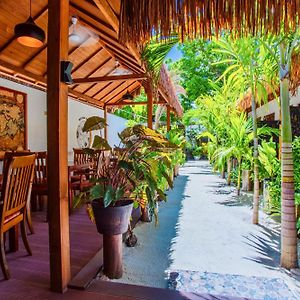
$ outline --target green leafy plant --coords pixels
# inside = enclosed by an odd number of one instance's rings
[[[141,125],[137,125],[124,129],[119,135],[122,148],[112,151],[109,156],[104,155],[100,156],[98,167],[97,176],[90,179],[94,184],[88,193],[83,193],[76,197],[76,201],[75,206],[84,201],[90,201],[95,200],[105,207],[114,206],[120,201],[130,199],[134,201],[135,207],[142,204],[146,201],[157,218],[156,205],[158,199],[167,200],[163,190],[159,187],[157,177],[158,176],[164,177],[169,187],[172,187],[172,181],[169,175],[164,171],[171,166],[167,157],[177,149],[177,146],[169,142],[164,136],[157,132]],[[94,130],[95,126],[91,121],[91,127],[85,125],[85,130]],[[88,209],[91,218],[92,210]]]
[[[276,144],[272,141],[267,142],[262,140],[261,143],[258,148],[259,156],[258,155],[259,167],[259,178],[261,179],[265,179],[267,178],[273,180],[280,170],[280,162],[277,156],[276,148]]]
[[[182,132],[176,127],[175,127],[168,132],[167,131],[166,137],[170,142],[178,147],[178,148],[174,150],[170,157],[172,166],[174,167],[177,165],[183,165],[185,161],[185,155],[183,150],[184,150],[186,143],[185,137],[184,136]]]
[[[198,147],[195,147],[192,151],[193,156],[196,157],[201,157],[202,151],[202,147],[200,146],[196,146]]]

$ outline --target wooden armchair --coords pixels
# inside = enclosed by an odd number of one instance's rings
[[[31,189],[33,180],[35,164],[35,155],[30,155],[26,156],[13,157],[11,162],[8,167],[4,170],[4,175],[1,195],[0,222],[0,262],[2,271],[6,279],[10,278],[8,267],[5,254],[4,233],[20,223],[22,239],[29,255],[33,255],[32,254],[27,238],[25,224],[27,209],[27,204],[30,200]]]

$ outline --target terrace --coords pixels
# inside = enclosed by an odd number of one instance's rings
[[[183,114],[183,109],[177,97],[172,80],[166,68],[162,66],[157,83],[142,55],[146,43],[156,31],[167,37],[175,28],[182,37],[186,35],[210,38],[213,31],[236,29],[242,35],[251,32],[256,33],[263,25],[274,33],[278,32],[284,14],[274,15],[270,26],[270,16],[260,8],[258,17],[253,12],[255,8],[250,5],[241,10],[238,1],[234,1],[233,18],[228,11],[229,4],[218,7],[213,3],[200,5],[197,0],[188,6],[168,7],[169,2],[153,1],[153,7],[149,6],[149,1],[141,1],[142,5],[125,0],[52,0],[22,1],[18,4],[5,0],[0,3],[0,95],[3,99],[21,107],[23,116],[20,143],[9,147],[6,141],[13,135],[8,130],[0,147],[0,159],[5,159],[6,150],[29,150],[33,152],[47,152],[47,211],[32,211],[34,233],[27,236],[34,255],[28,256],[15,226],[11,228],[5,244],[11,252],[6,255],[12,278],[0,281],[0,297],[6,299],[61,299],[84,299],[88,297],[94,299],[235,299],[230,297],[205,295],[110,282],[99,281],[97,289],[88,289],[90,282],[94,280],[102,266],[103,242],[94,225],[90,223],[84,209],[73,209],[70,194],[72,183],[70,171],[75,178],[79,173],[74,165],[72,148],[76,148],[75,129],[81,117],[102,116],[104,121],[103,138],[115,146],[119,141],[117,133],[125,129],[125,121],[112,115],[116,109],[124,106],[143,105],[147,107],[147,128],[153,129],[154,105],[166,107],[166,131],[171,130],[171,113],[180,118]],[[16,39],[15,26],[25,21],[30,14],[33,20],[46,34],[46,39],[37,47],[26,47]],[[276,2],[279,10],[286,9],[285,20],[294,30],[298,21],[292,5],[286,7]],[[147,101],[138,102],[132,98],[140,94],[141,88],[145,90]],[[133,224],[146,212],[137,210]],[[2,195],[9,176],[8,170],[4,177]],[[114,167],[117,150],[111,158],[110,166]],[[82,172],[88,168],[83,163],[79,168]],[[3,172],[14,167],[12,162]],[[178,17],[185,11],[184,18]],[[203,11],[210,12],[205,17]],[[91,142],[91,137],[84,136]]]

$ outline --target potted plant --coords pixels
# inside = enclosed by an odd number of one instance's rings
[[[156,205],[157,197],[165,198],[164,192],[159,187],[153,172],[153,165],[150,160],[155,161],[156,165],[165,161],[163,154],[158,160],[159,153],[169,153],[174,146],[160,134],[141,125],[137,125],[126,129],[119,135],[122,147],[118,148],[117,155],[114,151],[110,151],[108,155],[101,155],[98,164],[97,176],[93,176],[90,180],[95,184],[87,193],[83,193],[76,197],[76,206],[83,201],[88,203],[87,209],[90,219],[96,223],[97,229],[103,236],[103,270],[105,275],[112,279],[121,277],[123,272],[122,261],[122,234],[127,231],[133,206],[137,207],[141,202],[141,194],[146,195],[147,201],[154,210]],[[98,130],[103,122],[102,118],[92,117],[87,120],[83,130],[87,131]],[[104,139],[97,135],[94,138],[93,147],[101,149],[110,147]],[[166,173],[161,171],[161,175],[170,180]]]

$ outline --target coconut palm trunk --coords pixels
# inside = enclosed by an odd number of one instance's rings
[[[241,158],[238,158],[238,162],[237,169],[238,173],[237,184],[237,195],[240,196],[241,184]]]
[[[253,130],[253,144],[254,142],[253,149],[253,158],[254,178],[254,183],[253,204],[253,210],[252,223],[254,224],[258,224],[259,204],[259,192],[258,163],[258,147],[257,126],[257,120],[256,105],[256,101],[254,95],[254,91],[253,89],[252,96],[252,110]]]
[[[232,160],[231,158],[227,160],[227,184],[230,185],[231,185],[231,172],[232,164]]]
[[[281,42],[280,49],[280,87],[281,109],[281,135],[282,139],[281,158],[282,169],[281,178],[281,266],[288,269],[294,268],[298,268],[297,249],[297,239],[296,224],[295,203],[294,178],[292,146],[292,136],[290,112],[289,93],[289,62],[287,59],[287,48],[285,44]]]

